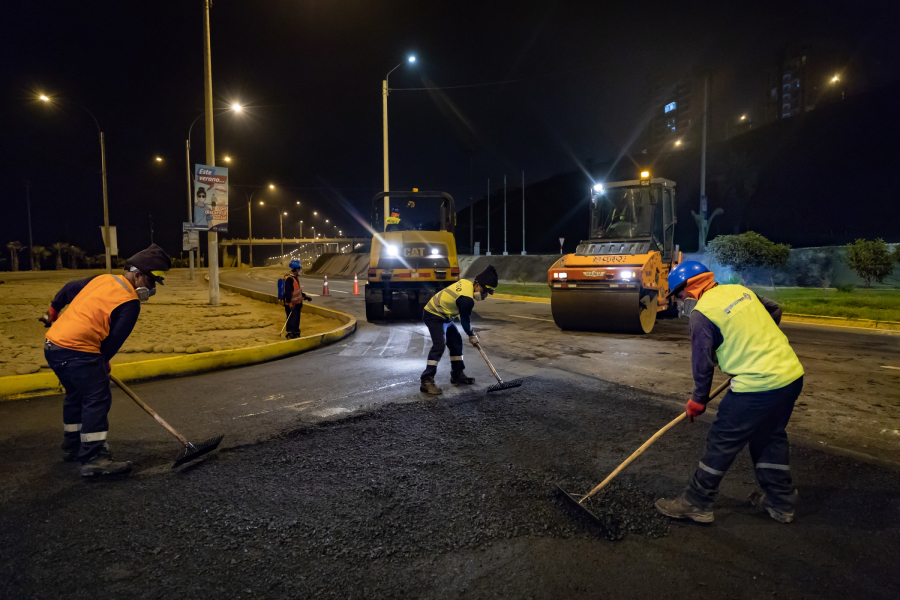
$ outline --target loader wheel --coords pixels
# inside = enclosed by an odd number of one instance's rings
[[[383,303],[378,302],[376,303],[366,303],[366,316],[367,322],[379,322],[384,320],[384,311],[385,309]]]

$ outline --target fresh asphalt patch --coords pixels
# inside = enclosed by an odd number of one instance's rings
[[[310,424],[259,443],[221,450],[187,470],[166,472],[155,464],[138,465],[138,474],[128,479],[84,484],[72,465],[54,465],[32,486],[7,496],[0,508],[0,598],[190,597],[201,598],[571,597],[577,595],[616,597],[892,597],[899,585],[900,484],[895,472],[795,445],[792,468],[802,501],[794,524],[784,526],[753,510],[745,500],[754,487],[752,469],[745,451],[726,478],[713,525],[673,523],[655,513],[653,500],[679,493],[702,451],[708,423],[681,424],[660,440],[591,503],[600,523],[572,514],[555,489],[558,482],[568,491],[588,491],[674,414],[672,406],[633,389],[600,382],[546,377],[530,377],[521,388],[487,396],[481,388],[456,397],[385,406],[341,419]],[[58,479],[72,478],[66,489]]]

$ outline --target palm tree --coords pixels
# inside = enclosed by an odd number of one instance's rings
[[[11,267],[13,271],[19,271],[18,253],[22,250],[22,245],[19,241],[8,242],[7,247],[10,251],[11,259]]]
[[[68,251],[70,256],[72,269],[78,269],[78,263],[79,259],[83,259],[86,253],[82,250],[75,246],[71,246]]]
[[[41,271],[41,260],[50,256],[51,252],[42,246],[32,246],[31,250],[34,263],[34,271]]]
[[[58,242],[51,245],[56,254],[56,269],[60,271],[63,267],[63,255],[67,252],[69,248],[69,244],[65,242]]]

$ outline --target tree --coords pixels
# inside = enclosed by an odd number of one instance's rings
[[[60,271],[63,267],[63,255],[67,253],[69,248],[69,244],[65,242],[58,242],[51,245],[56,254],[56,269]]]
[[[893,272],[894,262],[900,254],[896,250],[893,256],[883,239],[879,238],[872,241],[863,239],[857,239],[846,247],[846,262],[865,282],[866,288],[870,288],[872,281],[880,283]]]
[[[51,252],[42,246],[33,246],[31,250],[34,263],[34,270],[38,271],[41,270],[41,260],[50,256]]]
[[[759,267],[777,268],[786,265],[790,255],[790,246],[786,244],[777,244],[754,232],[750,231],[737,235],[721,235],[710,241],[707,247],[708,253],[720,264],[734,268],[743,277],[745,272],[749,269]]]
[[[19,241],[8,242],[7,247],[10,251],[11,259],[11,267],[12,271],[19,271],[18,254],[22,250],[22,245]]]
[[[71,261],[70,265],[71,269],[78,269],[78,261],[84,258],[86,253],[82,250],[76,246],[72,246],[68,249]]]

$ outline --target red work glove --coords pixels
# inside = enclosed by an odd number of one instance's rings
[[[698,417],[704,413],[706,409],[706,405],[696,402],[691,399],[689,399],[686,406],[686,413],[690,421],[693,422],[695,417]]]
[[[45,314],[41,317],[38,320],[44,323],[45,328],[48,328],[58,319],[59,313],[51,306]]]

